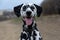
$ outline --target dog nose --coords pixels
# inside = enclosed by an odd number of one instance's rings
[[[26,12],[27,16],[31,16],[32,11],[31,13],[31,11],[28,11]]]

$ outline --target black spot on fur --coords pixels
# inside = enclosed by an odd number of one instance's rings
[[[20,18],[20,11],[21,7],[23,4],[20,5],[15,7],[14,8],[14,12],[18,18],[19,16]]]
[[[25,33],[21,33],[21,40],[23,39],[27,40],[27,35]]]
[[[37,36],[36,32],[34,30],[33,35],[36,36]]]

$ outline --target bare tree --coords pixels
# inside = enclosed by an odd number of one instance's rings
[[[49,15],[56,14],[60,14],[60,0],[43,0],[45,1],[41,4],[43,8],[43,11],[44,15]]]

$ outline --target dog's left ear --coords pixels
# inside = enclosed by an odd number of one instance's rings
[[[14,12],[17,17],[20,17],[21,14],[20,13],[21,8],[23,4],[20,5],[15,7],[14,8]]]
[[[38,6],[39,5],[34,4],[37,9],[37,17],[41,17],[40,16],[42,12],[42,7]]]

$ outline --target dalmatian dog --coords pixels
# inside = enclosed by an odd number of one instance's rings
[[[14,12],[18,18],[19,17],[21,16],[23,23],[23,31],[21,33],[20,40],[42,40],[41,34],[40,33],[38,29],[37,30],[37,25],[35,21],[35,16],[40,17],[42,11],[42,7],[39,6],[35,4],[22,4],[20,5],[14,7]]]

